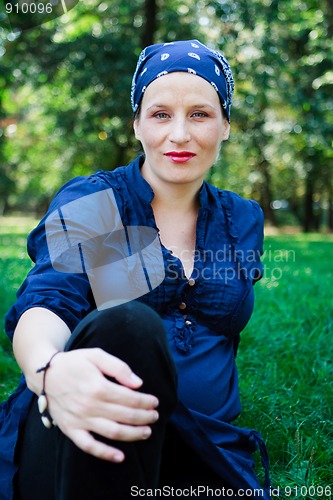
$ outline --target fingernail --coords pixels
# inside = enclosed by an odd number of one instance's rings
[[[144,428],[143,433],[143,438],[148,438],[151,434],[152,431],[151,430],[148,426],[147,428]]]
[[[156,422],[159,418],[159,413],[158,412],[154,412],[153,417],[153,421]]]
[[[124,457],[124,456],[120,454],[116,454],[116,456],[115,454],[113,458],[114,462],[115,462],[119,463],[123,461]]]
[[[132,371],[131,376],[131,380],[132,378],[133,382],[142,384],[143,382],[143,380],[135,374]]]

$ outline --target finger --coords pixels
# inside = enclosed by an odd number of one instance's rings
[[[99,369],[107,376],[113,377],[120,383],[129,387],[136,388],[140,387],[143,382],[141,378],[137,376],[125,362],[99,348],[92,349]]]
[[[99,417],[111,420],[123,424],[127,424],[136,426],[143,425],[153,424],[158,420],[159,416],[158,412],[155,410],[149,410],[134,408],[116,404],[104,404],[95,407],[91,413],[91,417]]]
[[[91,432],[97,433],[105,438],[116,441],[132,442],[137,441],[145,440],[150,437],[152,431],[149,426],[134,426],[123,424],[106,419],[99,418],[95,418],[90,420],[87,424],[87,426]]]
[[[95,386],[91,385],[85,388],[85,395],[90,397],[92,402],[98,401],[111,403],[134,408],[150,410],[156,408],[158,405],[158,400],[155,396],[137,391],[105,379],[101,380]]]
[[[77,430],[70,433],[72,434],[67,436],[73,441],[75,445],[83,451],[95,457],[100,459],[105,460],[112,462],[119,463],[123,461],[125,457],[123,452],[115,447],[109,446],[94,438],[89,432],[82,430]]]

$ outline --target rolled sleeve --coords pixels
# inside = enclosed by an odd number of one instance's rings
[[[54,211],[72,201],[107,188],[102,180],[97,176],[81,177],[72,180],[59,191],[53,200],[46,215],[28,237],[27,245],[29,256],[35,264],[27,276],[17,293],[17,300],[9,310],[5,319],[5,330],[8,336],[12,340],[16,326],[21,315],[27,310],[34,307],[40,307],[48,309],[58,315],[68,326],[71,332],[78,323],[95,305],[88,277],[85,273],[68,273],[57,271],[52,265],[47,243],[45,224],[48,216]]]

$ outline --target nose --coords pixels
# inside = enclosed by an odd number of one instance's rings
[[[186,118],[182,117],[175,117],[170,123],[169,139],[172,143],[181,144],[189,142],[191,138],[190,130],[189,129],[189,125],[187,122]]]

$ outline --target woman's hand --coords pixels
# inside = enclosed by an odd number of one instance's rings
[[[154,396],[136,391],[142,384],[142,380],[134,374],[128,365],[119,359],[98,348],[92,348],[62,352],[55,356],[46,374],[45,387],[50,415],[62,432],[67,436],[82,450],[96,457],[115,462],[121,462],[124,458],[123,452],[96,439],[91,433],[95,433],[109,439],[123,441],[134,441],[146,439],[151,435],[150,425],[158,419],[157,405],[159,400]],[[105,377],[112,377],[115,381],[109,380]]]
[[[158,419],[157,407],[159,402],[155,396],[142,393],[136,390],[142,385],[142,381],[135,375],[126,363],[98,348],[91,348],[60,352],[53,358],[50,366],[45,375],[45,387],[50,415],[62,432],[84,451],[99,458],[120,463],[124,458],[123,452],[98,440],[94,434],[113,440],[124,441],[135,441],[148,438],[151,433],[150,425]],[[39,396],[44,378],[42,373],[36,373],[36,367],[43,366],[56,351],[62,351],[72,333],[61,318],[46,308],[34,307],[23,313],[15,330],[13,344],[15,356],[25,376],[29,389]]]

